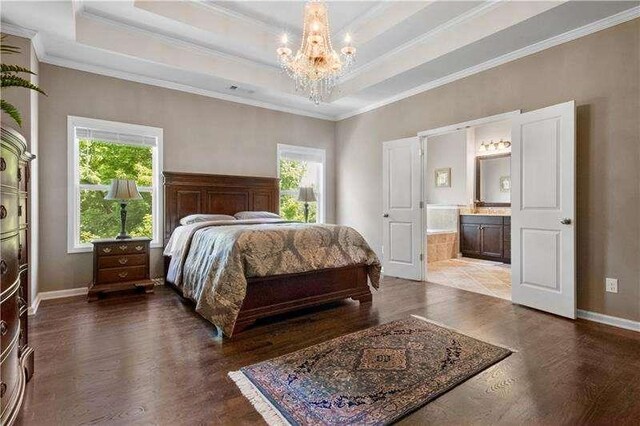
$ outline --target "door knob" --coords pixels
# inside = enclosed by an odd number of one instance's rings
[[[564,225],[568,225],[572,223],[572,220],[569,218],[565,218],[561,219],[560,223]]]
[[[390,215],[386,213],[384,214],[383,215],[384,218],[388,218],[389,216]]]

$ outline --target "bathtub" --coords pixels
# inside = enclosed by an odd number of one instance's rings
[[[450,259],[457,258],[459,250],[458,225],[459,221],[459,206],[431,205],[427,205],[426,251],[428,263]]]

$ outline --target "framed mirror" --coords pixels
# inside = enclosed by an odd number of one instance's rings
[[[478,202],[478,206],[497,207],[511,207],[511,180],[510,171],[511,153],[497,155],[476,157],[476,181],[475,198]]]

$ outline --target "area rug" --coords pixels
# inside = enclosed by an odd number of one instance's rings
[[[269,425],[300,425],[359,424],[378,425],[392,423],[511,354],[511,350],[484,342],[421,319],[411,318],[381,325],[336,338],[302,350],[243,368],[228,374]]]

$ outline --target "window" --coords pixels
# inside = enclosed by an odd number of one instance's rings
[[[298,201],[299,187],[312,187],[317,201],[309,203],[309,222],[315,222],[322,223],[325,219],[325,150],[288,145],[278,144],[278,176],[280,180],[280,215],[286,219],[304,221],[304,202]]]
[[[127,207],[127,232],[133,236],[145,236],[153,239],[151,245],[159,248],[162,244],[161,178],[162,166],[162,129],[143,126],[70,116],[68,122],[68,253],[92,251],[91,240],[99,238],[113,238],[119,233],[120,225],[119,203],[112,201],[104,200],[112,179],[119,178],[134,179],[143,198],[129,203]]]

